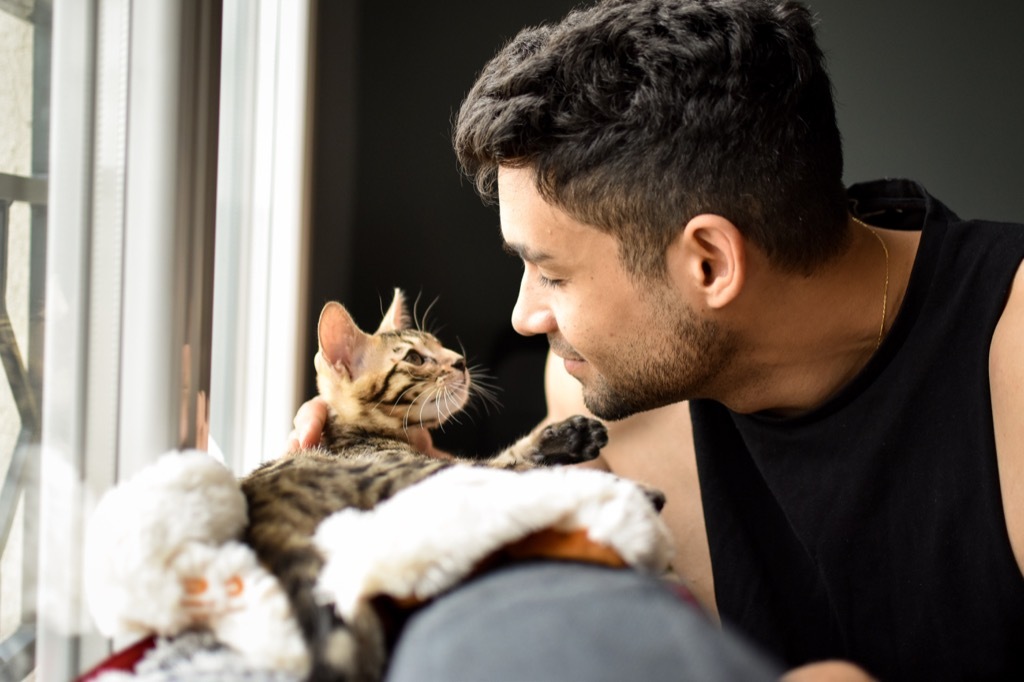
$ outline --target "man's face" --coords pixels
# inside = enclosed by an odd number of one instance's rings
[[[698,317],[671,278],[647,282],[631,278],[620,260],[617,238],[578,221],[545,201],[536,190],[534,172],[528,168],[500,168],[498,182],[502,233],[508,250],[521,258],[525,267],[519,295],[512,317],[513,327],[522,335],[547,334],[553,353],[564,360],[566,371],[582,383],[584,401],[590,411],[601,418],[616,419],[705,393],[703,388],[721,366],[727,354],[716,327]]]

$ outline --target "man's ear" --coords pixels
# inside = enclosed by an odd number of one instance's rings
[[[746,240],[733,223],[724,217],[713,214],[701,214],[691,219],[670,245],[667,254],[667,264],[670,274],[676,282],[685,283],[710,309],[722,309],[734,300],[743,289],[746,273]]]

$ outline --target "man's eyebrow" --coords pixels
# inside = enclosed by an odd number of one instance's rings
[[[504,251],[510,255],[515,256],[521,259],[525,262],[533,264],[540,264],[553,258],[550,254],[543,252],[533,250],[526,246],[521,244],[510,243],[504,240],[502,246]]]

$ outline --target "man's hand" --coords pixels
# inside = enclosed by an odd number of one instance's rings
[[[318,396],[308,400],[300,406],[293,420],[293,429],[289,435],[286,448],[286,453],[293,453],[302,449],[315,447],[320,444],[328,413],[326,401]],[[410,427],[407,431],[410,444],[424,454],[441,459],[451,459],[451,455],[434,449],[431,436],[428,430],[420,427]]]
[[[319,396],[307,401],[300,406],[293,420],[293,429],[288,438],[286,453],[292,453],[305,448],[315,447],[320,443],[327,417],[327,403]]]

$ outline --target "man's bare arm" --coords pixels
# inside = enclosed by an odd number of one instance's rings
[[[990,379],[994,428],[999,474],[1006,523],[1012,549],[1018,565],[1024,574],[1024,419],[1020,419],[1024,411],[1024,346],[1021,342],[1024,337],[1024,265],[1017,272],[1006,306],[994,333],[990,353]]]

